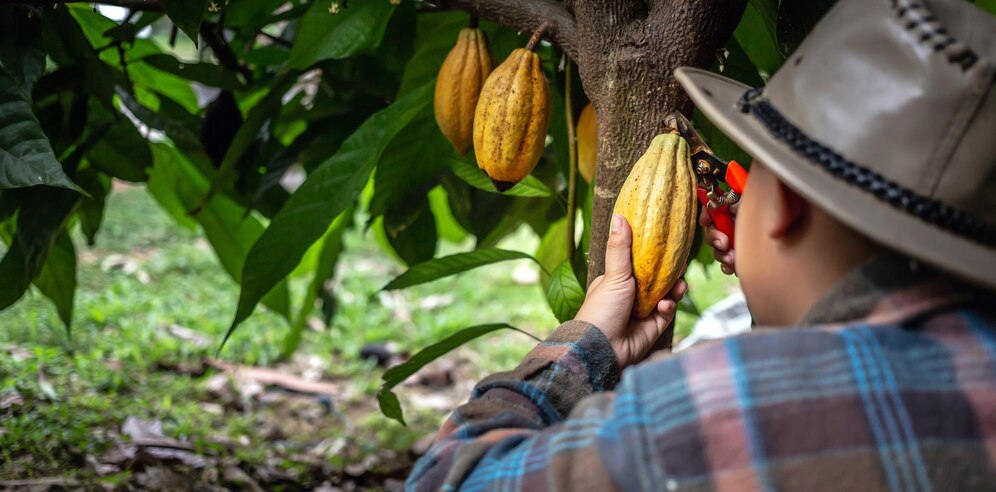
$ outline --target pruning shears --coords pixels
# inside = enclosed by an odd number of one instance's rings
[[[711,217],[716,228],[728,236],[732,250],[734,241],[734,220],[728,208],[738,202],[747,183],[748,173],[737,161],[725,161],[716,156],[687,119],[679,113],[673,113],[668,122],[671,127],[676,129],[689,143],[692,153],[691,157],[693,169],[697,179],[697,197]],[[724,190],[719,183],[727,183],[729,190]]]
[[[740,164],[735,161],[728,162],[718,158],[702,143],[703,147],[691,155],[693,168],[697,177],[697,193],[699,200],[706,209],[717,229],[727,235],[732,249],[734,241],[734,220],[729,210],[730,206],[738,202],[747,183],[748,173]],[[723,181],[729,186],[729,190],[724,191],[718,184]]]

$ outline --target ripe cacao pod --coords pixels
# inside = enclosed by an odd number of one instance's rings
[[[469,150],[472,143],[474,115],[483,85],[492,71],[494,64],[484,32],[477,28],[464,28],[459,34],[457,42],[446,58],[437,77],[434,99],[434,112],[438,126],[459,154],[463,155]]]
[[[694,237],[696,221],[696,179],[693,171],[688,142],[675,132],[656,136],[647,151],[632,168],[620,192],[613,213],[623,215],[630,224],[633,234],[632,256],[634,273],[637,285],[637,297],[634,313],[642,319],[656,309],[656,305],[671,289],[680,277],[687,260]]]
[[[593,182],[596,168],[597,142],[597,137],[596,116],[593,106],[589,103],[582,112],[578,120],[576,129],[577,137],[577,147],[578,169],[583,179],[589,183]]]
[[[505,191],[527,176],[537,164],[543,152],[548,129],[550,110],[549,88],[541,67],[539,55],[529,50],[520,48],[513,51],[505,62],[495,69],[485,83],[475,112],[473,139],[478,166],[485,171],[499,191]]]

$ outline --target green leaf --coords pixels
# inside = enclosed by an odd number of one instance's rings
[[[252,215],[248,215],[243,207],[224,195],[217,195],[207,202],[203,210],[193,218],[202,227],[222,266],[236,282],[240,281],[246,257],[251,247],[264,231],[262,223]],[[198,204],[206,194],[209,183],[175,147],[158,143],[151,146],[155,163],[151,171],[147,188],[160,205],[181,223],[188,223],[192,218],[185,213]],[[274,284],[266,296],[261,296],[264,304],[285,318],[290,320],[290,303],[287,283],[282,281]]]
[[[242,288],[237,311],[229,332],[250,315],[261,297],[292,271],[310,245],[322,235],[334,218],[353,202],[367,182],[375,164],[386,146],[431,100],[431,87],[426,87],[403,98],[368,119],[343,143],[338,152],[315,169],[304,183],[273,218],[268,228],[252,248],[243,267]]]
[[[329,59],[341,59],[365,52],[369,52],[378,47],[395,8],[387,1],[364,0],[350,3],[348,8],[342,8],[338,14],[329,13],[329,4],[325,2],[315,2],[301,19],[298,33],[291,51],[290,65],[294,68],[305,69],[319,61]]]
[[[163,7],[171,21],[193,41],[196,47],[198,45],[199,33],[201,23],[203,19],[208,4],[208,0],[161,0]]]
[[[450,158],[446,161],[455,175],[468,184],[481,190],[512,196],[531,198],[541,198],[553,196],[552,191],[542,182],[533,176],[529,175],[510,189],[504,192],[498,191],[483,170],[463,160],[455,158]]]
[[[556,270],[561,263],[567,259],[567,221],[565,216],[550,226],[542,238],[536,252],[535,257],[544,270],[541,274],[540,279],[543,290],[545,291],[549,288],[550,275],[546,272],[552,272]]]
[[[196,119],[191,117],[190,120],[178,120],[165,114],[145,106],[129,94],[120,90],[118,94],[120,100],[129,111],[140,121],[152,129],[162,131],[186,154],[190,155],[202,148],[196,128],[193,124]],[[168,100],[163,97],[162,101]]]
[[[5,66],[24,94],[30,96],[34,84],[44,71],[46,54],[42,44],[40,19],[38,13],[26,6],[12,5],[0,6],[0,63]]]
[[[693,124],[695,128],[717,156],[727,160],[735,160],[747,167],[752,162],[752,158],[729,138],[726,134],[721,131],[703,114],[697,109],[693,114]]]
[[[88,245],[92,247],[95,243],[95,238],[103,219],[107,196],[111,190],[111,178],[107,175],[99,172],[93,168],[88,168],[77,174],[77,179],[80,185],[91,197],[82,200],[79,209],[79,216],[81,229],[87,239]]]
[[[535,261],[530,255],[520,252],[490,248],[486,248],[430,260],[413,266],[384,286],[381,290],[392,290],[401,289],[425,283],[487,265],[504,261],[522,259],[530,259]]]
[[[977,6],[995,16],[996,16],[996,0],[975,0],[974,2],[976,6]]]
[[[396,213],[403,210],[412,210],[410,204],[413,198],[422,197],[435,185],[444,166],[443,160],[453,155],[450,146],[436,126],[432,105],[427,105],[419,115],[397,135],[385,149],[378,162],[374,177],[374,193],[368,210],[372,217],[381,216],[390,211]]]
[[[745,52],[747,57],[753,64],[763,80],[767,81],[769,77],[775,73],[785,60],[778,49],[773,26],[769,28],[768,21],[755,5],[756,2],[751,1],[747,6],[740,22],[734,33],[734,37]]]
[[[436,222],[436,226],[440,237],[455,244],[459,244],[465,240],[468,234],[466,230],[462,227],[454,216],[449,204],[448,195],[445,189],[440,185],[432,189],[428,195],[431,210]]]
[[[381,376],[384,382],[382,388],[388,390],[398,385],[426,365],[456,348],[483,335],[502,329],[509,329],[525,333],[521,330],[506,323],[497,323],[474,326],[462,329],[440,341],[425,348],[416,353],[405,362],[390,368]]]
[[[30,107],[28,96],[22,90],[16,80],[3,63],[0,63],[0,189],[45,185],[79,190],[78,186],[69,179],[56,159],[49,141],[46,137]]]
[[[432,259],[435,254],[438,239],[436,225],[427,199],[424,195],[422,199],[416,206],[400,207],[394,207],[385,215],[383,224],[388,241],[399,257],[408,265],[417,264]]]
[[[239,90],[244,88],[244,84],[235,73],[230,71],[219,65],[210,63],[192,63],[182,62],[169,54],[152,54],[140,60],[159,70],[193,81],[209,86],[229,90]]]
[[[401,407],[395,394],[390,390],[405,380],[426,365],[456,348],[479,337],[501,329],[510,329],[524,334],[538,340],[532,335],[506,323],[479,325],[465,328],[426,348],[415,354],[405,362],[390,368],[381,376],[384,382],[378,394],[378,398],[382,413],[386,416],[404,423]]]
[[[459,12],[444,12],[419,15],[417,19],[415,44],[416,50],[405,69],[399,94],[404,94],[427,83],[434,83],[438,75],[439,70],[445,58],[455,45],[459,31],[467,26],[467,15]]]
[[[50,249],[40,272],[33,282],[42,293],[52,301],[56,308],[59,316],[68,331],[71,330],[74,296],[77,283],[76,263],[76,253],[74,245],[68,233],[64,230],[58,237]]]
[[[95,97],[110,111],[114,111],[113,97],[116,87],[128,87],[128,82],[119,71],[113,69],[101,60],[73,12],[87,9],[89,7],[68,5],[64,8],[57,8],[49,12],[45,19],[47,28],[57,30],[54,34],[58,36],[65,50],[71,58],[83,66],[84,79],[91,94]],[[48,22],[50,17],[52,22]]]
[[[88,115],[89,119],[87,125],[91,130],[108,126],[109,128],[102,138],[87,152],[87,158],[94,167],[115,178],[133,182],[143,182],[147,180],[147,171],[152,165],[152,155],[147,141],[139,132],[127,117],[121,114],[110,114],[102,105],[91,103]]]
[[[343,248],[343,236],[352,224],[354,212],[354,208],[350,207],[336,218],[321,241],[315,244],[321,249],[318,255],[318,261],[314,268],[314,273],[303,303],[287,337],[285,337],[281,354],[281,358],[288,358],[295,352],[300,343],[307,320],[314,309],[316,300],[324,289],[325,283],[334,276],[336,265]]]
[[[778,5],[780,0],[749,0],[749,4],[760,16],[763,22],[765,29],[774,37],[777,31],[778,11]]]
[[[41,271],[52,244],[64,229],[69,218],[82,196],[70,190],[46,187],[32,188],[23,199],[17,219],[17,230],[7,251],[0,263],[0,308],[4,309],[20,299],[32,281]]]
[[[554,314],[561,323],[574,318],[583,303],[585,296],[585,291],[579,283],[568,260],[564,260],[558,268],[551,274],[547,294],[548,301]]]
[[[389,418],[396,420],[403,425],[407,425],[403,417],[403,412],[401,408],[400,403],[396,395],[390,390],[382,388],[377,395],[378,401],[382,414]]]

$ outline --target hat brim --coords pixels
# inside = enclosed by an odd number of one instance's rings
[[[752,115],[739,110],[737,103],[751,87],[707,71],[687,67],[678,69],[674,75],[699,109],[724,133],[748,153],[777,175],[788,186],[848,226],[879,243],[991,289],[996,289],[996,253],[994,249],[950,233],[879,200],[872,195],[831,175],[795,151],[772,134]],[[815,140],[819,141],[819,135],[810,135]]]

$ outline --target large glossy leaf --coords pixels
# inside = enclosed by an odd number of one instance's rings
[[[0,189],[28,187],[39,185],[62,187],[77,190],[79,189],[64,172],[61,165],[56,159],[50,144],[31,109],[28,96],[21,88],[14,76],[9,72],[4,64],[0,61]]]
[[[496,323],[474,326],[462,329],[440,341],[425,348],[416,353],[405,362],[390,368],[382,375],[383,386],[389,389],[398,385],[429,363],[452,350],[476,338],[501,329],[509,329],[525,333],[521,330],[506,323]]]
[[[585,292],[576,277],[569,261],[565,260],[551,275],[547,290],[547,298],[552,310],[558,321],[563,322],[574,318],[583,303],[585,296]]]
[[[485,248],[464,253],[460,253],[440,258],[433,259],[413,266],[384,286],[381,290],[392,290],[401,289],[429,282],[487,265],[509,260],[528,259],[534,260],[530,255],[521,252],[489,248]]]
[[[399,422],[403,425],[407,425],[403,417],[403,412],[397,395],[390,390],[382,388],[377,395],[379,406],[383,415]]]
[[[443,13],[423,14],[418,17],[417,22],[415,42],[416,50],[405,69],[399,94],[404,94],[427,83],[431,83],[436,80],[441,66],[450,50],[454,47],[459,31],[467,25],[468,15],[457,12],[445,12]]]
[[[448,241],[458,244],[465,240],[469,233],[462,227],[454,216],[449,204],[447,191],[441,186],[436,186],[428,195],[432,214],[435,219],[439,237]]]
[[[423,197],[436,183],[441,170],[445,167],[444,160],[454,153],[436,126],[432,106],[428,104],[420,113],[387,147],[378,162],[374,178],[374,193],[369,208],[372,217],[380,216],[392,209],[413,209],[412,204],[404,202],[414,197]]]
[[[70,190],[46,187],[39,187],[28,191],[22,200],[20,211],[18,215],[16,232],[0,265],[0,309],[6,308],[21,298],[33,279],[39,274],[52,245],[64,229],[69,217],[80,201],[81,195]]]
[[[235,73],[230,71],[219,65],[208,63],[190,63],[182,62],[173,56],[165,54],[152,54],[140,60],[159,70],[193,81],[209,86],[229,90],[241,89],[245,86]]]
[[[92,165],[111,176],[125,181],[144,182],[147,178],[147,171],[152,165],[152,155],[147,142],[128,118],[121,114],[110,114],[103,106],[93,103],[89,110],[87,126],[92,130],[107,128],[101,139],[96,142],[86,155]]]
[[[330,12],[329,4],[325,2],[315,2],[301,19],[299,30],[292,49],[290,63],[293,68],[304,69],[319,61],[329,59],[342,59],[353,55],[370,51],[378,47],[395,8],[388,1],[359,1],[350,3],[347,8],[342,8],[336,15]]]
[[[566,217],[557,221],[549,227],[543,236],[537,249],[535,257],[538,262],[544,269],[540,277],[541,285],[544,291],[549,287],[550,275],[546,272],[552,272],[556,270],[560,264],[567,259],[567,222]]]
[[[291,356],[299,346],[308,318],[315,309],[315,303],[325,288],[325,283],[334,276],[336,266],[343,248],[343,236],[352,224],[354,207],[350,207],[336,218],[321,240],[314,245],[319,249],[311,281],[300,309],[292,325],[291,330],[283,342],[282,357],[286,358]]]
[[[87,240],[88,245],[92,247],[95,243],[95,238],[103,220],[106,198],[111,190],[111,178],[107,175],[99,172],[94,168],[86,168],[77,174],[77,180],[81,186],[90,196],[81,202],[78,213],[81,229]]]
[[[481,336],[503,329],[511,329],[532,337],[527,333],[506,323],[497,323],[495,324],[479,325],[465,328],[432,345],[414,354],[408,361],[388,369],[382,377],[384,382],[378,394],[378,400],[383,414],[404,424],[403,415],[399,402],[395,394],[389,391],[426,365],[458,347]]]
[[[67,232],[63,231],[58,237],[50,249],[40,272],[33,282],[42,293],[52,301],[55,306],[60,319],[68,330],[71,330],[75,290],[77,284],[76,265],[76,251],[72,240]]]
[[[774,29],[769,27],[768,22],[755,4],[757,2],[751,2],[747,6],[740,22],[734,33],[734,37],[746,54],[747,58],[752,62],[761,78],[766,81],[780,67],[784,60],[778,49]]]
[[[415,200],[406,207],[394,207],[384,217],[383,223],[388,241],[399,257],[408,265],[417,264],[432,259],[435,254],[438,238],[435,221],[426,196],[424,194],[420,201]]]
[[[47,35],[51,37],[58,36],[65,51],[75,62],[82,65],[83,69],[84,80],[90,93],[95,97],[110,111],[114,111],[113,96],[117,87],[126,87],[130,85],[121,72],[112,68],[101,60],[73,13],[74,11],[88,8],[80,6],[68,6],[64,8],[57,8],[49,12],[45,17],[45,28],[50,30]],[[56,32],[52,33],[53,28]]]
[[[45,70],[45,52],[42,44],[40,19],[38,13],[27,6],[11,5],[2,5],[0,9],[0,62],[5,66],[24,94],[30,95],[34,84]]]
[[[236,282],[240,281],[246,257],[252,245],[263,233],[263,224],[252,215],[247,215],[243,207],[223,195],[217,195],[207,202],[202,211],[193,218],[202,227],[222,266]],[[151,171],[147,187],[157,202],[181,223],[188,223],[192,219],[185,213],[201,202],[210,184],[175,147],[162,144],[152,144],[152,148],[155,164]],[[275,284],[261,300],[265,305],[290,320],[290,304],[287,283],[282,281]]]
[[[185,33],[197,46],[198,43],[200,26],[205,14],[209,0],[160,0],[167,15],[179,29]]]
[[[448,158],[446,162],[455,175],[468,184],[481,190],[512,196],[531,198],[543,198],[552,196],[551,190],[541,181],[533,176],[529,175],[510,189],[500,193],[495,187],[484,171],[462,159],[454,158]]]
[[[334,219],[354,201],[366,183],[378,159],[388,144],[430,101],[431,87],[426,87],[403,98],[368,119],[343,143],[338,152],[318,167],[288,201],[273,219],[265,232],[253,246],[243,268],[242,287],[238,308],[229,333],[250,314],[261,297],[291,272],[301,259],[307,248],[323,234]]]

